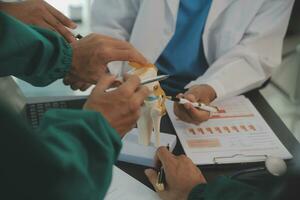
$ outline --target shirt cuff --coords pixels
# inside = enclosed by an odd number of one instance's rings
[[[189,194],[188,199],[189,200],[199,200],[203,197],[202,194],[205,190],[206,186],[206,184],[200,184],[196,186],[195,186]]]
[[[190,192],[188,200],[209,199],[217,199],[230,200],[245,199],[245,198],[261,200],[265,196],[257,188],[238,181],[237,181],[225,176],[221,176],[211,182],[206,184],[198,185]]]
[[[70,69],[72,62],[73,50],[71,46],[71,45],[66,42],[64,42],[63,45],[63,49],[62,51],[63,55],[61,59],[61,65],[55,65],[51,71],[49,73],[50,77],[54,79],[54,80],[59,79],[64,77]]]

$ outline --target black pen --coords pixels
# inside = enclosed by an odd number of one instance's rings
[[[145,85],[153,82],[165,80],[165,79],[169,78],[169,75],[160,75],[155,77],[149,78],[142,80],[141,81],[140,85]],[[110,88],[104,91],[107,92],[111,92],[117,89],[117,87],[113,87],[115,88]]]
[[[163,191],[165,190],[166,180],[165,172],[163,167],[162,165],[158,173],[156,184],[156,186],[159,191]],[[170,149],[169,147],[169,143],[167,146],[168,151]]]
[[[78,40],[79,40],[83,38],[84,37],[80,34],[78,34],[74,37]]]

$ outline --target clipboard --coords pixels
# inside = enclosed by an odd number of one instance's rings
[[[166,101],[166,107],[171,121],[184,150],[187,156],[197,165],[208,165],[231,164],[247,163],[264,162],[267,156],[277,157],[283,159],[290,159],[293,157],[290,153],[284,146],[263,118],[250,101],[244,96],[237,96],[220,101],[214,102],[211,105],[221,108],[222,112],[218,113],[213,113],[208,121],[202,123],[198,126],[186,123],[180,120],[175,116],[173,108],[173,102]]]
[[[261,162],[262,162],[266,160],[268,156],[269,155],[247,155],[239,154],[235,154],[231,156],[215,157],[213,159],[213,163],[217,165],[220,164],[225,164],[240,163]]]

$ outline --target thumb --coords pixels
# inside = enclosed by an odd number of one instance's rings
[[[97,83],[94,89],[96,91],[101,92],[99,91],[103,92],[107,89],[115,82],[116,78],[115,76],[111,75],[105,75],[101,76],[101,77]]]
[[[152,185],[157,192],[156,182],[157,178],[157,176],[158,176],[156,171],[152,169],[146,169],[145,172],[145,174]]]
[[[194,94],[188,93],[185,95],[183,96],[188,100],[192,102],[197,102],[199,99],[199,97]]]

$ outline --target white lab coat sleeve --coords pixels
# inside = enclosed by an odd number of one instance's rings
[[[137,14],[142,0],[93,0],[91,4],[91,29],[93,32],[113,37],[122,40],[128,41],[130,37],[132,29],[134,25]],[[113,62],[108,65],[108,67],[111,73],[117,75],[122,75],[122,68],[123,62]]]
[[[208,69],[207,72],[196,80],[189,83],[185,88],[200,84],[207,84],[214,88],[218,99],[241,94],[250,90],[261,86],[271,75],[272,71],[280,65],[281,61],[283,41],[287,28],[294,0],[269,0],[264,3],[246,31],[238,45],[226,53],[216,59]]]

